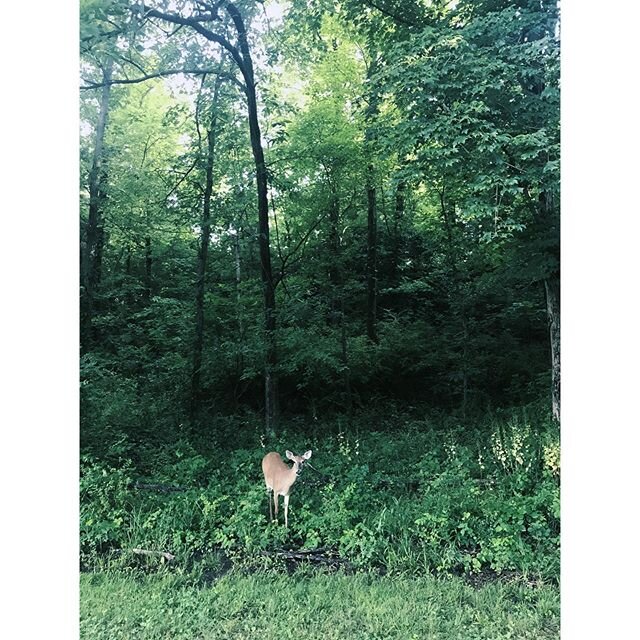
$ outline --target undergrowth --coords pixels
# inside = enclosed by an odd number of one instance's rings
[[[258,569],[270,563],[273,550],[322,548],[347,560],[353,569],[412,576],[517,572],[545,582],[557,582],[559,574],[559,436],[557,428],[534,411],[523,410],[489,416],[471,429],[451,418],[380,418],[375,431],[362,421],[341,419],[302,429],[298,422],[283,425],[277,440],[264,449],[262,435],[250,422],[226,420],[212,427],[212,438],[182,437],[174,444],[145,449],[120,439],[105,456],[81,455],[81,564],[88,569],[111,567],[155,569],[166,560],[160,556],[136,556],[131,549],[169,552],[176,557],[171,564],[175,571],[222,572],[232,565]],[[313,449],[312,466],[293,487],[288,526],[268,522],[268,504],[259,462],[267,450],[298,452]],[[166,493],[136,488],[136,481],[180,488]],[[220,442],[229,438],[225,430],[235,430],[234,446],[223,447]]]

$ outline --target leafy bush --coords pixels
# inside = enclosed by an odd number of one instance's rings
[[[291,435],[283,430],[275,450],[314,448],[313,464],[325,476],[324,480],[309,468],[294,487],[290,504],[289,529],[284,529],[281,505],[279,524],[268,524],[268,504],[260,468],[259,432],[254,430],[255,447],[199,452],[185,437],[158,451],[154,459],[157,471],[145,480],[181,486],[187,490],[162,494],[138,491],[131,487],[133,465],[124,462],[118,469],[84,456],[81,483],[82,518],[81,533],[84,559],[115,549],[142,548],[172,552],[180,562],[220,551],[235,562],[259,561],[262,552],[282,548],[332,548],[358,568],[377,568],[394,573],[448,573],[513,570],[538,574],[549,579],[557,579],[559,567],[559,473],[558,434],[550,425],[512,416],[501,422],[493,420],[483,434],[470,437],[453,422],[414,419],[402,421],[403,430],[392,429],[395,418],[381,418],[385,432],[367,431],[361,422],[332,421],[333,435],[327,425],[316,425],[316,436],[304,436],[296,423]]]
[[[81,563],[89,562],[95,559],[98,554],[102,554],[114,548],[120,547],[130,522],[129,518],[131,511],[130,497],[131,469],[126,466],[116,469],[93,459],[84,454],[81,458],[80,481],[80,521]]]

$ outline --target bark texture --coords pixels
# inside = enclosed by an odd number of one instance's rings
[[[560,422],[560,283],[558,275],[554,275],[544,280],[546,298],[547,314],[549,324],[550,340],[551,364],[552,384],[551,393],[552,413],[555,420]]]

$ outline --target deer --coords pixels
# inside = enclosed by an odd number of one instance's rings
[[[269,498],[269,510],[270,522],[273,522],[273,517],[270,492],[273,492],[273,499],[275,507],[275,518],[277,523],[278,515],[278,496],[284,496],[285,527],[288,527],[288,510],[291,488],[300,474],[306,460],[310,458],[312,454],[311,450],[306,451],[302,456],[295,455],[291,451],[287,450],[285,454],[287,458],[293,462],[293,466],[289,467],[283,460],[279,453],[275,452],[271,452],[265,455],[262,461],[262,468]]]

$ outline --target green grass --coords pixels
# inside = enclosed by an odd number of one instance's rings
[[[377,577],[370,574],[343,575],[300,572],[291,576],[276,572],[245,574],[232,571],[208,586],[197,585],[187,576],[160,574],[145,575],[109,572],[80,575],[80,638],[112,640],[121,639],[241,639],[245,640],[296,639],[437,640],[490,640],[559,638],[559,590],[551,586],[532,587],[522,582],[488,584],[477,590],[456,577],[438,578]]]

